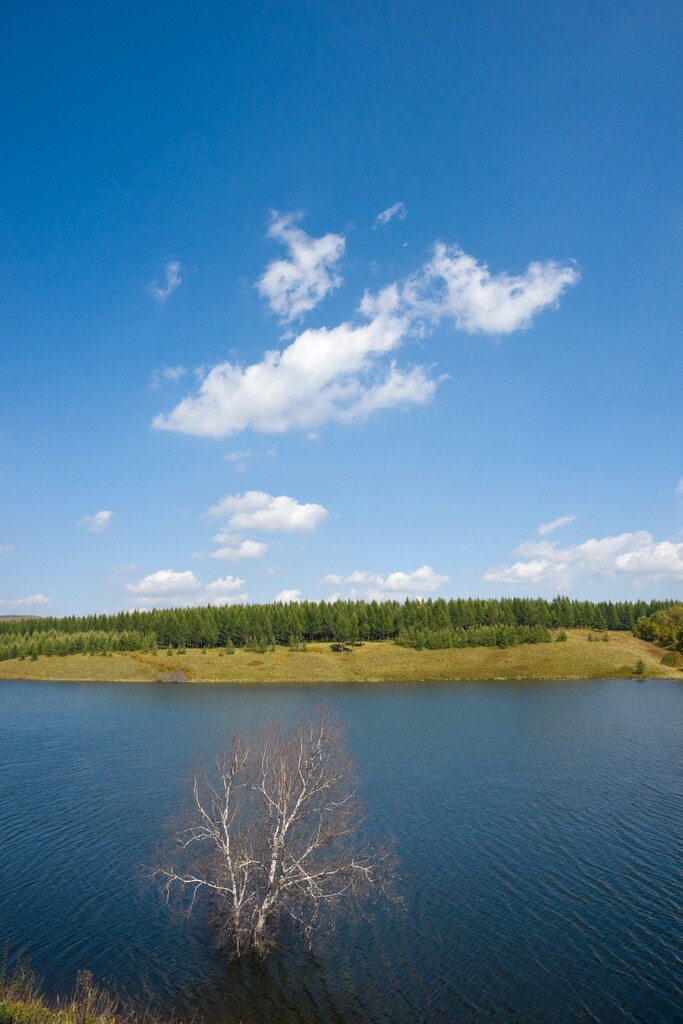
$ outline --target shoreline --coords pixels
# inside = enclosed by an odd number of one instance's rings
[[[262,654],[240,648],[233,653],[216,648],[169,654],[162,650],[152,654],[122,652],[109,655],[44,656],[0,662],[0,680],[60,682],[153,682],[164,681],[241,684],[407,683],[497,681],[562,681],[627,678],[669,678],[683,681],[683,671],[659,664],[665,651],[628,633],[608,633],[588,643],[589,630],[567,630],[567,641],[524,645],[508,648],[486,647],[420,651],[401,647],[390,641],[368,642],[346,653],[333,652],[328,644],[310,644],[305,652],[279,648]],[[165,674],[183,674],[186,679],[164,680]],[[639,660],[646,666],[641,674],[635,670]]]

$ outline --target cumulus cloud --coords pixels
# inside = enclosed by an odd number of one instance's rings
[[[261,558],[269,547],[267,543],[248,539],[229,543],[212,552],[211,557],[217,559],[221,559],[229,561],[254,560]],[[222,543],[222,535],[219,534],[215,539],[218,543]]]
[[[313,503],[299,503],[296,499],[283,495],[275,497],[260,491],[248,491],[242,494],[230,495],[223,498],[217,503],[209,508],[205,516],[211,520],[225,520],[227,529],[236,533],[254,530],[261,532],[304,532],[316,529],[329,516],[329,511],[321,505]]]
[[[102,510],[91,516],[87,516],[77,524],[81,527],[85,527],[90,533],[97,534],[105,532],[109,530],[114,514],[111,510]]]
[[[42,594],[35,594],[22,598],[0,600],[0,607],[9,611],[14,611],[21,612],[25,609],[43,606],[51,602],[50,598]]]
[[[282,603],[296,603],[300,601],[303,593],[297,589],[284,589],[277,594],[275,598],[275,602]]]
[[[187,372],[186,368],[181,365],[170,367],[166,367],[152,371],[150,382],[150,386],[154,389],[158,389],[166,382],[175,382],[182,378]]]
[[[322,582],[338,586],[343,585],[352,587],[345,595],[335,594],[330,600],[343,596],[350,599],[359,598],[370,600],[404,600],[408,598],[416,598],[425,597],[435,592],[449,580],[449,576],[436,573],[430,566],[425,564],[413,572],[395,571],[385,577],[364,571],[355,571],[347,576],[332,574],[325,576]]]
[[[215,366],[205,375],[198,392],[182,400],[169,414],[157,416],[153,421],[154,428],[217,438],[231,435],[249,428],[263,433],[281,433],[291,429],[312,430],[330,421],[351,422],[364,418],[376,409],[427,403],[438,386],[421,365],[407,371],[383,364],[383,357],[395,349],[408,334],[411,320],[403,310],[398,287],[391,286],[372,297],[367,294],[358,310],[366,322],[356,324],[345,322],[333,328],[307,329],[282,351],[274,350],[266,353],[261,361],[245,367],[227,361]]]
[[[599,539],[593,538],[572,546],[561,547],[555,542],[524,542],[514,552],[522,557],[519,561],[485,572],[484,579],[488,582],[508,584],[531,584],[556,588],[568,588],[577,577],[611,578],[622,576],[631,576],[647,582],[683,582],[683,542],[656,541],[648,531],[638,531]]]
[[[0,555],[6,554],[11,552],[15,550],[14,545],[9,544],[7,545],[0,545]]]
[[[148,292],[159,303],[164,304],[170,296],[182,282],[180,275],[181,263],[176,260],[170,260],[166,263],[165,272],[165,283],[160,283],[158,279],[152,282],[148,286]]]
[[[345,240],[343,236],[331,233],[319,238],[312,237],[295,225],[302,213],[280,214],[274,211],[268,232],[269,236],[283,243],[289,251],[289,258],[271,261],[257,284],[259,293],[269,304],[274,312],[285,322],[291,322],[312,309],[342,282],[337,266],[344,252]]]
[[[376,229],[389,223],[392,219],[396,218],[403,221],[408,215],[408,210],[403,202],[397,202],[379,213],[376,217],[372,229]]]
[[[221,438],[249,429],[264,433],[282,433],[293,429],[313,432],[328,422],[352,423],[383,409],[406,408],[429,403],[442,377],[435,379],[424,364],[400,369],[393,353],[411,337],[424,339],[429,331],[445,321],[468,333],[501,335],[529,327],[535,316],[545,309],[556,307],[563,292],[580,279],[575,266],[551,261],[531,263],[523,275],[491,274],[487,266],[457,247],[436,244],[432,258],[412,276],[363,297],[353,319],[331,327],[310,328],[301,332],[284,348],[267,351],[260,361],[244,366],[229,360],[198,372],[200,386],[166,414],[155,416],[152,427],[194,435]],[[270,265],[258,287],[270,289],[282,315],[290,319],[302,311],[301,300],[292,298],[300,284],[295,257]],[[286,218],[274,220],[275,230],[295,233],[311,240]],[[309,302],[322,289],[302,286]]]
[[[245,602],[248,596],[244,593],[237,593],[245,583],[244,579],[230,575],[205,583],[199,580],[192,571],[178,571],[163,569],[147,575],[135,583],[127,583],[126,590],[136,598],[136,604],[141,607],[157,607],[177,605],[193,606],[208,605],[222,606],[222,605]]]
[[[540,524],[537,529],[539,534],[543,535],[547,535],[553,532],[559,528],[574,521],[576,517],[575,515],[564,515],[566,516],[561,516],[547,523]]]
[[[552,260],[531,262],[523,274],[513,275],[506,273],[492,275],[486,264],[481,263],[458,247],[437,243],[431,260],[407,282],[406,293],[415,307],[434,319],[452,318],[457,328],[470,334],[481,333],[502,335],[530,327],[535,316],[546,308],[556,308],[565,289],[577,283],[581,275],[573,264],[559,264]]]

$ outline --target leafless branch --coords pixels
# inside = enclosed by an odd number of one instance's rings
[[[360,837],[363,813],[354,766],[345,746],[342,726],[323,708],[315,715],[302,718],[293,730],[286,733],[278,722],[271,722],[252,737],[235,736],[230,750],[217,755],[212,775],[195,772],[188,811],[173,835],[168,858],[153,871],[167,899],[179,894],[190,912],[201,897],[207,899],[221,935],[228,939],[232,956],[264,956],[272,946],[283,919],[289,918],[309,936],[316,928],[360,900],[389,887],[394,871],[393,859],[382,851],[371,850]]]

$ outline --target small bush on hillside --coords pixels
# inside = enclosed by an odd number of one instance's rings
[[[184,683],[188,681],[186,673],[181,670],[172,671],[161,673],[157,678],[156,682],[167,683]]]
[[[676,651],[671,651],[664,654],[660,661],[660,664],[667,667],[679,668],[683,668],[683,653]]]

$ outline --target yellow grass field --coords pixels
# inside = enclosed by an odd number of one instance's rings
[[[216,649],[168,655],[162,650],[156,655],[118,653],[108,656],[76,655],[0,662],[0,679],[22,679],[65,681],[154,681],[167,672],[182,671],[190,682],[269,683],[289,683],[498,680],[534,680],[633,677],[638,660],[645,662],[645,678],[683,678],[683,671],[661,666],[662,649],[623,633],[609,633],[607,642],[600,639],[588,643],[586,630],[572,630],[566,642],[519,646],[507,649],[479,648],[432,651],[402,648],[390,642],[365,644],[349,653],[333,653],[327,644],[310,644],[306,652],[291,652],[285,648],[262,654],[239,650],[231,655]]]

